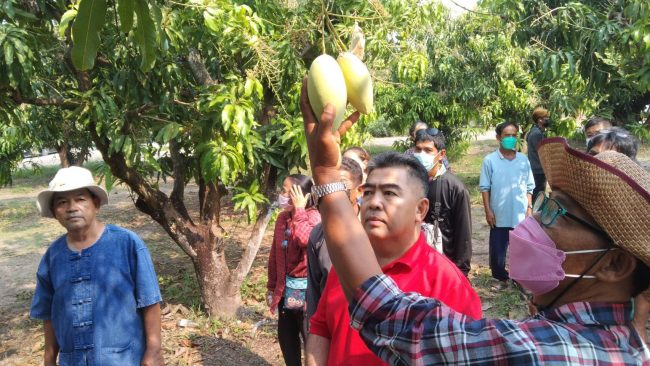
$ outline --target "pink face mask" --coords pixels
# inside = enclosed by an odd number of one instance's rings
[[[286,210],[290,208],[291,206],[290,198],[281,194],[279,194],[277,199],[278,205],[281,209]]]
[[[558,249],[553,241],[533,217],[528,217],[509,233],[509,276],[534,295],[538,295],[550,292],[558,286],[560,281],[567,277],[578,278],[580,275],[566,274],[562,266],[566,255],[603,252],[609,249],[598,249],[564,252]],[[596,278],[591,275],[583,275],[582,278]]]

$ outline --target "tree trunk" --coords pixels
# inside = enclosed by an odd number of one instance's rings
[[[74,166],[76,166],[81,167],[86,160],[87,157],[89,153],[89,151],[88,147],[82,147],[78,153],[74,157],[74,163],[73,161]]]
[[[204,243],[197,243],[195,247],[197,255],[193,262],[204,306],[206,311],[211,317],[228,318],[234,317],[241,304],[240,284],[233,289],[230,272],[227,265],[224,253],[218,253],[210,248],[211,246]]]
[[[69,150],[67,144],[64,143],[56,147],[56,149],[60,159],[60,163],[62,168],[66,168],[70,167]]]

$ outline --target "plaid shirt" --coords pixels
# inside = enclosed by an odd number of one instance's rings
[[[452,310],[441,302],[412,293],[403,293],[391,279],[383,274],[369,279],[358,289],[350,306],[351,325],[358,330],[369,348],[381,358],[392,365],[431,365],[436,364],[473,365],[632,365],[650,365],[650,353],[635,330],[629,324],[633,312],[631,303],[594,303],[580,302],[567,304],[522,321],[491,319],[473,320]]]

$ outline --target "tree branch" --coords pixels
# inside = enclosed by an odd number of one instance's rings
[[[201,232],[188,220],[183,219],[171,203],[169,198],[161,191],[152,187],[134,168],[127,165],[125,157],[120,153],[109,154],[110,142],[105,137],[98,135],[96,121],[90,121],[88,129],[97,148],[101,153],[105,162],[109,165],[114,176],[122,180],[137,195],[136,206],[140,211],[146,213],[162,226],[187,255],[196,259],[196,252],[190,243],[190,238],[194,242],[201,241]]]
[[[173,189],[170,198],[172,203],[178,212],[187,220],[191,220],[190,216],[184,203],[185,173],[184,157],[181,155],[179,143],[173,138],[169,143],[171,159],[173,167],[173,176],[174,180]]]
[[[191,48],[187,58],[187,62],[192,73],[195,79],[199,84],[203,86],[207,86],[217,84],[212,78],[207,70],[204,63],[198,50]]]
[[[152,109],[157,107],[158,106],[150,103],[147,103],[137,108],[131,110],[127,110],[125,113],[125,118],[129,121],[141,116],[143,114]]]
[[[62,109],[73,110],[83,105],[81,102],[54,97],[50,98],[33,98],[25,97],[16,89],[10,88],[8,89],[2,89],[7,91],[11,94],[10,97],[17,105],[26,104],[40,106],[56,106],[62,108]]]
[[[254,261],[264,236],[264,234],[272,216],[273,208],[268,204],[262,207],[250,235],[244,252],[236,268],[232,273],[230,284],[233,287],[239,287],[250,270]]]

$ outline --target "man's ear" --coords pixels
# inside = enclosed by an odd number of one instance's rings
[[[418,203],[416,207],[416,220],[423,222],[426,217],[429,207],[429,202],[428,198],[421,198]]]
[[[439,155],[443,158],[447,157],[446,156],[446,149],[443,149],[439,151]]]
[[[606,282],[619,282],[632,275],[637,265],[637,261],[635,257],[627,251],[620,249],[610,250],[601,260],[602,263],[597,271],[594,275],[601,281]]]

